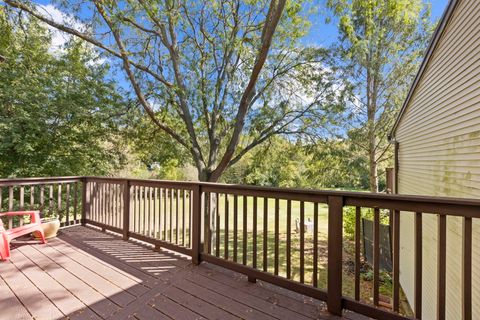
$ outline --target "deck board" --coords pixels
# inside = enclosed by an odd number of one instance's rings
[[[196,266],[192,265],[188,257],[166,250],[156,251],[144,244],[124,241],[117,236],[86,227],[70,227],[62,230],[58,237],[44,245],[26,238],[15,241],[12,246],[12,259],[7,262],[0,262],[0,310],[7,319],[66,319],[137,319],[141,320],[154,319],[297,319],[301,320],[316,319],[342,319],[326,314],[324,303],[259,281],[257,284],[248,283],[245,277],[237,273],[206,263]],[[346,314],[346,318],[355,320],[355,314]]]
[[[2,297],[0,300],[0,310],[12,310],[11,315],[12,315],[11,319],[26,320],[33,318],[31,315],[7,285],[5,281],[0,277],[0,297]]]

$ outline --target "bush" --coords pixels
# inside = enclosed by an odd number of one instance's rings
[[[343,215],[343,223],[344,237],[349,240],[353,241],[355,236],[355,225],[356,211],[356,207],[349,206],[343,209],[344,214]],[[361,208],[361,217],[366,219],[373,220],[374,212],[373,208]],[[382,224],[389,225],[389,210],[381,209],[380,212],[380,223]]]

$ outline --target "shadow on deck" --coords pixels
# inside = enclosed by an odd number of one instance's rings
[[[49,241],[47,245],[42,245],[28,239],[21,239],[12,243],[12,259],[8,262],[0,262],[0,313],[2,319],[160,319],[341,319],[327,313],[323,302],[259,281],[255,284],[249,283],[243,275],[206,263],[196,266],[192,265],[189,258],[169,251],[154,252],[152,248],[139,243],[127,242],[116,236],[85,227],[73,227],[62,230],[58,237]],[[345,313],[344,319],[367,319],[354,313]]]

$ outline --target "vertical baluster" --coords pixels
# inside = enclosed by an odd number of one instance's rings
[[[304,284],[304,276],[305,270],[304,272],[305,260],[304,256],[305,254],[305,206],[304,201],[301,201],[300,204],[300,282]]]
[[[96,219],[97,206],[96,187],[96,182],[92,182],[90,185],[91,195],[91,199],[92,209],[93,207],[91,214],[90,219],[95,221]]]
[[[30,205],[29,209],[32,210],[34,210],[35,202],[35,187],[36,186],[32,185],[30,187]],[[0,189],[0,212],[1,210],[1,187]]]
[[[126,192],[127,186],[129,190],[129,184],[127,180],[119,185],[120,199],[119,207],[119,211],[118,213],[121,218],[120,222],[120,226],[125,229],[124,233],[129,232],[130,230],[130,215],[131,217],[130,210],[130,203],[131,199],[130,195],[130,191]],[[128,240],[128,233],[127,233],[125,239]],[[128,204],[128,208],[127,210],[127,206]],[[126,226],[127,228],[124,227]]]
[[[154,224],[154,228],[155,238],[161,240],[162,238],[162,199],[162,189],[159,187],[155,187],[154,190],[154,220],[155,220]]]
[[[183,190],[182,195],[182,246],[185,246],[186,242],[185,240],[186,236],[186,222],[185,224],[186,216],[186,190]],[[208,252],[210,255],[211,251],[211,235],[210,224],[208,227],[209,236],[208,247]],[[212,195],[210,192],[210,200]]]
[[[178,244],[179,244],[179,201],[180,197],[179,194],[180,190],[178,189],[175,190],[176,195],[175,210],[176,215],[175,220],[175,228],[176,234],[175,243]]]
[[[122,185],[120,184],[116,184],[114,185],[115,191],[115,204],[114,215],[115,219],[116,227],[123,229],[122,217],[121,210],[121,205],[122,201],[121,197],[122,193]]]
[[[238,250],[237,252],[238,238],[238,197],[235,193],[234,198],[234,204],[233,229],[233,261],[237,263],[238,254],[237,256]]]
[[[153,209],[153,237],[156,239],[158,239],[158,225],[159,221],[158,220],[157,207],[157,202],[158,196],[157,198],[158,188],[155,187],[153,191],[154,192]]]
[[[263,271],[268,271],[268,198],[264,197],[263,218]]]
[[[67,183],[66,186],[66,224],[67,226],[70,225],[70,183]]]
[[[53,185],[50,185],[49,188],[49,213],[51,217],[53,214],[53,200],[54,192]]]
[[[137,204],[137,187],[135,186],[130,187],[132,188],[133,196],[132,194],[133,202],[132,207],[133,211],[130,227],[133,231],[134,232],[136,232],[136,228],[137,224],[136,223],[137,207],[136,202]]]
[[[360,299],[360,266],[361,246],[361,242],[360,244],[361,237],[360,233],[361,215],[361,207],[356,206],[355,219],[355,300],[359,301]]]
[[[224,223],[225,221],[224,234],[224,257],[227,261],[228,260],[229,252],[229,196],[226,192],[225,195],[225,208],[224,212],[225,218]]]
[[[109,225],[110,225],[111,216],[110,209],[111,198],[110,196],[111,192],[110,190],[111,184],[109,183],[105,183],[104,186],[104,196],[105,200],[104,217],[104,224]]]
[[[120,219],[120,207],[119,209],[120,203],[120,190],[119,190],[121,185],[117,184],[115,184],[113,185],[114,189],[114,206],[113,210],[114,220],[115,227],[122,229],[122,225]]]
[[[9,186],[8,191],[9,195],[8,206],[8,211],[13,211],[14,197],[14,191],[13,186]],[[8,218],[8,228],[11,229],[13,228],[13,219],[10,215]]]
[[[169,210],[170,208],[169,217],[169,224],[170,228],[169,232],[170,236],[169,242],[173,243],[173,209],[174,193],[174,189],[171,189],[170,192],[170,203]]]
[[[97,188],[96,192],[97,202],[97,222],[101,222],[102,220],[102,184],[98,182],[97,183]]]
[[[400,300],[400,286],[399,277],[400,259],[399,261],[400,253],[400,210],[394,210],[393,215],[393,266],[392,270],[393,276],[393,311],[399,312]]]
[[[163,222],[163,218],[162,214],[164,202],[163,193],[163,188],[159,188],[159,229],[159,238],[163,240],[165,240],[164,235],[164,228],[165,224]]]
[[[108,184],[109,188],[109,197],[110,201],[109,208],[109,221],[110,225],[115,226],[115,217],[114,210],[116,194],[115,193],[115,185],[110,183]]]
[[[116,183],[112,183],[111,186],[111,220],[112,226],[121,228],[122,227],[118,225],[117,208],[118,197],[117,192],[117,185]]]
[[[74,192],[73,190],[74,195],[73,204],[73,218],[74,224],[78,224],[77,219],[78,195],[78,182],[75,182],[73,186]],[[84,183],[86,183],[85,181]],[[91,203],[90,204],[91,206]],[[90,210],[89,211],[90,213]]]
[[[102,202],[102,224],[107,224],[108,214],[108,184],[106,183],[102,183],[102,196],[101,194]],[[103,227],[102,230],[104,230]]]
[[[252,231],[253,235],[252,244],[252,266],[255,270],[257,267],[257,223],[258,205],[258,201],[256,196],[254,196],[253,199],[253,208],[252,227]],[[249,276],[248,281],[251,282],[255,282],[255,279]]]
[[[414,313],[416,318],[421,319],[422,307],[422,213],[416,211],[415,216],[415,266],[414,273],[415,271],[414,292]]]
[[[102,209],[103,216],[102,223],[104,224],[108,224],[108,217],[109,217],[108,213],[109,209],[108,210],[109,204],[109,191],[108,193],[109,184],[107,183],[103,183],[103,190],[102,188],[103,194],[102,193],[103,203],[103,211]]]
[[[248,202],[248,198],[244,194],[243,199],[243,241],[242,250],[243,248],[242,257],[242,261],[243,265],[247,265],[247,235],[248,237],[247,228],[248,230],[247,218],[248,212],[247,214]]]
[[[97,193],[96,191],[97,199],[97,222],[101,223],[102,222],[103,212],[103,199],[102,192],[103,184],[99,182],[97,182]]]
[[[446,289],[446,215],[438,215],[438,235],[437,252],[438,256],[437,265],[438,286],[437,293],[437,320],[445,320],[445,301]]]
[[[168,196],[168,192],[166,188],[163,189],[165,195],[164,200],[164,236],[164,241],[167,241],[167,234],[168,230],[167,223],[167,206]]]
[[[373,273],[374,271],[373,280],[373,301],[375,306],[378,306],[379,302],[379,284],[380,280],[379,275],[379,263],[380,245],[379,247],[380,239],[380,234],[379,236],[380,228],[380,212],[379,208],[374,208],[374,223],[373,236],[374,240],[373,241]]]
[[[257,197],[253,197],[253,215],[252,228],[253,238],[252,240],[253,242],[252,267],[256,269],[257,265],[257,219],[258,203]]]
[[[143,218],[142,213],[142,188],[141,186],[137,186],[137,204],[138,208],[137,215],[137,231],[140,235],[142,232],[142,222]]]
[[[462,276],[462,312],[463,320],[472,320],[472,218],[468,217],[464,217],[463,220],[462,259],[463,257]]]
[[[102,192],[101,196],[102,200],[102,222],[103,224],[107,224],[107,208],[108,204],[107,199],[107,187],[108,187],[107,183],[102,183]]]
[[[45,189],[43,184],[42,186],[41,184],[40,189],[40,212],[42,215],[43,217],[44,213],[44,209],[45,211],[44,207],[45,203],[44,194]]]
[[[101,222],[102,218],[102,197],[102,184],[97,182],[97,193],[96,191],[97,197],[97,222]]]
[[[216,209],[215,207],[216,215],[216,238],[215,236],[216,244],[216,249],[215,253],[218,258],[220,255],[220,215],[219,211],[220,203],[220,198],[219,193],[216,193]]]
[[[189,232],[189,247],[193,248],[192,241],[193,238],[192,233],[192,220],[194,212],[193,199],[193,190],[189,192],[190,197],[189,206],[189,212],[188,216],[189,222],[188,220]]]
[[[279,270],[279,200],[277,197],[275,200],[275,213],[274,220],[275,218],[274,225],[275,240],[274,247],[275,245],[274,252],[274,274],[278,276]]]
[[[96,182],[95,185],[95,189],[96,207],[96,211],[95,220],[96,222],[100,222],[101,212],[101,195],[100,197],[101,188],[100,183]]]
[[[314,202],[314,213],[313,240],[313,268],[312,283],[314,287],[318,287],[318,203]]]
[[[148,236],[151,237],[152,237],[152,231],[153,233],[152,226],[153,217],[152,206],[152,187],[149,187],[148,198]]]
[[[286,243],[286,268],[287,278],[291,280],[291,222],[292,224],[291,217],[291,199],[287,200],[287,224],[286,233],[287,231],[286,238],[287,236]]]
[[[96,200],[96,221],[99,222],[101,221],[101,203],[102,205],[101,198],[101,184],[98,182],[96,182],[96,188],[95,192]]]
[[[23,211],[24,209],[24,192],[25,194],[24,186],[21,186],[20,189],[20,196],[19,207],[20,211]],[[23,223],[24,217],[21,217],[19,220],[20,227],[21,226],[23,226]]]
[[[205,199],[208,199],[207,207],[206,209],[206,213],[209,217],[209,221],[204,224],[206,229],[205,231],[207,239],[208,240],[205,240],[207,244],[206,246],[207,254],[211,254],[214,249],[213,241],[214,241],[213,237],[215,232],[212,229],[215,224],[216,220],[213,216],[215,208],[214,201],[214,194],[211,192],[207,192],[209,193],[205,193]],[[183,204],[185,207],[185,202],[183,199]],[[185,220],[185,214],[183,217],[184,217]],[[185,196],[185,192],[184,190],[184,194]]]
[[[149,209],[147,201],[148,199],[148,195],[147,188],[149,187],[143,186],[142,197],[143,195],[143,211],[142,215],[143,221],[142,226],[143,226],[142,230],[142,234],[145,235],[147,235],[148,217],[148,209]]]
[[[131,206],[132,194],[131,185],[129,180],[125,180],[121,185],[121,189],[122,195],[121,194],[122,201],[122,205],[121,203],[123,209],[120,214],[122,218],[123,240],[127,241],[129,239],[132,219],[131,218]]]

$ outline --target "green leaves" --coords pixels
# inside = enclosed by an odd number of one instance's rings
[[[344,87],[349,89],[344,117],[344,121],[350,141],[363,151],[365,157],[369,159],[371,191],[378,191],[377,170],[382,167],[382,163],[391,159],[387,135],[393,120],[405,97],[428,41],[431,29],[429,25],[429,8],[420,0],[328,0],[327,5],[338,20],[338,26],[340,35],[338,43],[333,48],[337,53],[335,63],[342,71],[340,80]]]
[[[123,159],[121,142],[118,138],[121,119],[118,115],[126,107],[114,84],[105,80],[106,68],[94,63],[96,54],[83,44],[75,41],[66,44],[65,52],[50,52],[50,37],[47,31],[32,20],[23,19],[21,22],[5,15],[0,15],[0,27],[4,32],[0,32],[0,54],[9,57],[6,61],[0,64],[0,160],[0,176],[38,176],[106,174],[121,165]]]

